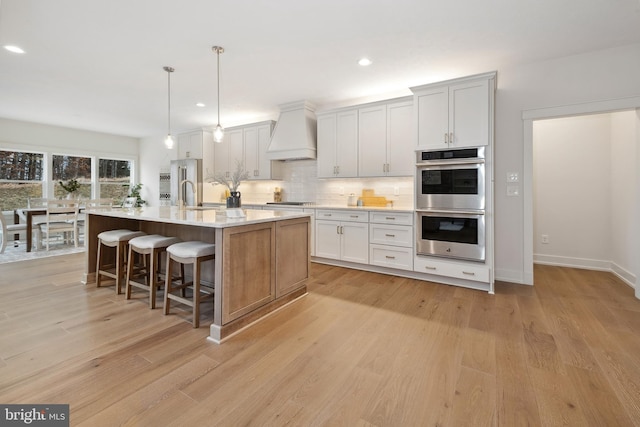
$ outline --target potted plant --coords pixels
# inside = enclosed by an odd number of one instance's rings
[[[59,185],[67,192],[67,198],[75,198],[80,188],[80,185],[77,179],[73,178],[75,179],[69,179],[67,182],[59,181]]]

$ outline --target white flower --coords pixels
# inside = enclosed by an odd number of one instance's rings
[[[226,177],[224,173],[219,173],[207,176],[205,180],[212,183],[225,185],[229,190],[231,192],[236,192],[241,182],[249,178],[249,173],[244,170],[244,166],[242,162],[236,161],[236,170],[231,175],[231,177]]]

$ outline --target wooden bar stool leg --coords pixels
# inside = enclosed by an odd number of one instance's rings
[[[149,281],[148,279],[150,298],[150,308],[154,309],[156,305],[157,285],[157,266],[156,262],[157,254],[157,250],[153,249],[151,254],[149,254],[149,265],[147,273],[148,273]]]
[[[164,313],[165,315],[169,314],[170,305],[170,301],[169,294],[172,289],[172,264],[171,255],[167,252],[166,259],[166,272],[165,283],[164,306]]]
[[[193,276],[194,281],[193,284],[193,328],[199,328],[200,308],[200,277],[201,273],[200,266],[200,259],[196,259],[193,265],[194,269]]]

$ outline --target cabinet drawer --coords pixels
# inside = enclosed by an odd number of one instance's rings
[[[320,209],[316,211],[316,219],[320,219],[341,221],[362,222],[369,222],[369,212],[365,211],[361,211],[355,210],[351,211],[349,210],[320,210]]]
[[[369,244],[369,264],[391,268],[407,270],[413,270],[413,252],[412,248],[397,247],[374,244]]]
[[[470,263],[458,262],[448,262],[440,260],[435,260],[431,258],[419,256],[415,258],[414,267],[414,271],[418,272],[464,279],[468,280],[489,283],[489,267],[482,265],[477,265]]]
[[[405,212],[401,213],[387,212],[374,212],[370,212],[370,222],[373,223],[386,224],[409,225],[413,225],[413,218],[414,214]]]
[[[407,247],[411,248],[413,245],[413,227],[409,226],[395,225],[369,224],[369,239],[370,243]]]

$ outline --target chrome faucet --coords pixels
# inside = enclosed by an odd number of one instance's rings
[[[183,185],[186,183],[190,184],[193,192],[194,198],[194,203],[196,199],[197,201],[197,190],[195,184],[190,180],[185,179],[181,181],[180,182],[178,188],[178,207],[182,210],[185,206],[185,201],[183,198]]]

